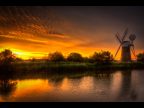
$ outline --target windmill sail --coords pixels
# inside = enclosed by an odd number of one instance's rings
[[[115,35],[117,39],[120,43],[120,45],[117,50],[115,56],[116,57],[124,41],[128,32],[128,28],[127,28],[124,33],[122,37],[122,39],[120,39],[120,37],[118,33]]]
[[[117,39],[120,43],[122,43],[121,39],[118,37],[120,37],[118,33],[115,35]]]
[[[128,28],[127,28],[124,33],[122,37],[122,42],[125,40],[126,36],[128,33]]]
[[[115,55],[114,59],[116,57],[122,45],[121,43],[117,50],[115,54]]]
[[[136,58],[136,56],[134,46],[131,46],[131,50],[135,58]]]

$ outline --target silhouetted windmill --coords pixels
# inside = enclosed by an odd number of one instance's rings
[[[122,47],[121,60],[121,61],[126,62],[132,61],[131,60],[131,51],[133,53],[134,57],[136,57],[135,52],[134,46],[133,42],[136,38],[135,34],[131,34],[129,37],[130,41],[125,41],[125,39],[128,33],[128,27],[124,32],[123,36],[122,37],[121,39],[119,33],[118,33],[115,35],[117,39],[120,43],[120,44],[116,52],[115,57],[116,57],[121,47]]]

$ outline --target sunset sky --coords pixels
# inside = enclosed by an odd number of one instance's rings
[[[144,44],[143,46],[144,38],[144,7],[137,6],[127,6],[129,7],[123,6],[45,6],[41,7],[37,6],[33,6],[25,7],[27,6],[19,7],[21,6],[2,7],[1,5],[0,10],[0,50],[7,49],[11,49],[16,55],[25,59],[36,57],[40,58],[46,56],[50,53],[57,51],[62,52],[65,56],[72,52],[78,52],[84,56],[88,56],[92,55],[96,51],[106,50],[112,52],[114,55],[119,45],[118,41],[116,40],[115,35],[118,31],[121,36],[127,27],[129,28],[129,35],[132,33],[136,34],[137,38],[134,42],[136,51],[136,54],[144,51]],[[120,51],[117,58],[118,60],[120,56]]]

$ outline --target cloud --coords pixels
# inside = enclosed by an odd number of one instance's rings
[[[45,52],[50,52],[57,51],[66,52],[77,51],[82,53],[87,54],[94,51],[99,49],[110,50],[116,50],[118,46],[114,36],[117,31],[121,33],[121,30],[125,29],[125,26],[129,25],[132,29],[133,32],[137,31],[138,32],[137,36],[140,36],[136,40],[137,49],[143,49],[142,40],[143,42],[143,25],[143,19],[141,8],[137,14],[137,10],[133,12],[131,9],[136,10],[132,8],[134,7],[130,8],[132,9],[119,7],[120,8],[110,7],[111,8],[103,7],[57,7],[53,7],[46,6],[48,7],[33,6],[35,7],[27,6],[0,6],[0,45],[2,47],[16,48],[28,51]],[[133,18],[129,18],[129,16],[134,16]],[[126,11],[120,11],[122,10],[128,10]],[[119,16],[113,16],[117,14]],[[126,17],[120,17],[124,15]]]
[[[26,39],[22,38],[18,38],[8,35],[0,35],[0,38],[4,38],[4,41],[10,41],[19,42],[17,41],[22,42],[30,43],[39,44],[46,44],[46,41],[39,40],[33,39],[32,39],[24,38]]]

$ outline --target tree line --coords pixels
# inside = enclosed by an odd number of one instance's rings
[[[87,62],[94,63],[107,64],[111,64],[114,60],[114,58],[112,54],[110,53],[112,52],[106,51],[103,51],[99,52],[94,52],[92,56],[88,57],[84,57],[80,54],[75,52],[70,53],[67,57],[63,57],[65,56],[60,52],[56,52],[48,54],[48,57],[45,59],[49,62],[67,62],[65,61],[72,62]],[[12,50],[6,49],[1,52],[0,53],[0,64],[10,64],[10,63],[22,60],[21,58],[16,57],[16,55],[12,53],[14,52],[10,51]],[[137,56],[137,61],[142,62],[144,62],[144,53],[139,53]]]
[[[99,52],[95,52],[92,56],[88,57],[83,57],[81,54],[74,52],[71,53],[66,57],[65,58],[61,52],[57,52],[51,53],[48,55],[48,61],[57,62],[63,61],[76,62],[89,62],[94,63],[92,62],[103,63],[111,63],[114,59],[113,60],[113,55],[108,51],[103,51]]]

